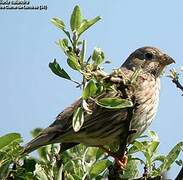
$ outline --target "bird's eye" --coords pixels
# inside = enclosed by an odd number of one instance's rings
[[[148,60],[152,60],[153,58],[153,54],[151,53],[145,53],[144,56],[144,58]]]

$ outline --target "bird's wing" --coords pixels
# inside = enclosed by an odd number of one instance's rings
[[[64,110],[57,116],[55,121],[48,127],[45,129],[36,137],[28,143],[25,145],[24,150],[25,153],[29,153],[33,151],[42,146],[47,145],[53,143],[54,143],[54,139],[61,133],[62,133],[65,128],[69,126],[70,126],[70,122],[72,125],[72,116],[74,112],[75,109],[77,109],[77,107],[81,106],[81,99],[78,99],[72,104]],[[68,148],[63,147],[63,150],[65,150],[69,148],[69,145]]]
[[[128,112],[127,108],[119,110],[113,110],[100,107],[94,103],[93,110],[92,114],[85,113],[84,122],[83,126],[81,128],[78,132],[74,132],[72,125],[72,119],[74,111],[79,107],[82,106],[82,102],[81,98],[80,98],[68,107],[57,116],[55,121],[47,128],[43,130],[40,134],[25,146],[25,152],[30,152],[42,146],[54,143],[71,143],[70,145],[68,144],[64,147],[71,147],[76,144],[81,142],[82,143],[92,145],[104,143],[110,143],[105,141],[111,141],[120,134],[127,130],[125,130],[125,126]],[[106,93],[105,97],[115,97],[117,92],[115,92],[111,94]],[[107,138],[109,135],[111,138]],[[98,142],[99,140],[104,142]]]

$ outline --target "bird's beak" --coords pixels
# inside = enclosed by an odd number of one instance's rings
[[[164,54],[162,55],[161,64],[165,65],[169,65],[170,64],[175,63],[175,60],[166,54]]]

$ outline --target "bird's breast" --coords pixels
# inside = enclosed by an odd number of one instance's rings
[[[155,78],[151,76],[145,76],[147,77],[142,76],[144,77],[139,77],[139,85],[135,92],[134,91],[135,103],[136,107],[135,108],[134,113],[132,117],[131,124],[131,129],[136,129],[137,131],[137,133],[136,133],[129,138],[129,141],[131,141],[142,134],[147,128],[150,125],[156,114],[159,102],[160,81],[159,77],[155,79]]]

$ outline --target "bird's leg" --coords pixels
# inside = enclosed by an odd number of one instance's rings
[[[126,154],[122,155],[124,156],[119,156],[119,155],[115,157],[115,161],[118,168],[119,166],[119,169],[125,169],[127,166],[128,158]]]
[[[103,146],[99,146],[102,150],[106,152],[109,156],[112,156],[115,160],[116,165],[118,169],[125,169],[127,165],[127,162],[128,158],[126,154],[125,153],[121,154],[113,152],[109,150]]]

